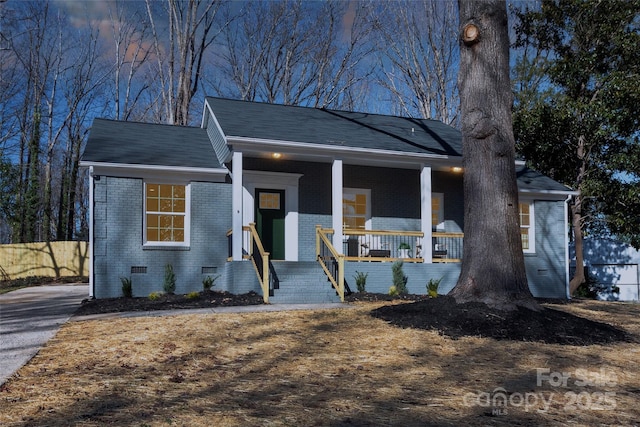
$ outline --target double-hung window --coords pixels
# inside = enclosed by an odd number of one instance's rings
[[[534,224],[535,226],[534,217],[534,205],[532,201],[521,201],[519,204],[519,218],[521,238],[522,242],[523,252],[528,253],[535,253]]]
[[[343,227],[346,229],[370,229],[371,212],[370,204],[371,192],[367,189],[357,189],[345,188],[343,191]]]
[[[144,233],[144,243],[150,245],[187,246],[189,242],[189,202],[190,190],[189,185],[168,184],[147,182],[145,186],[145,210]]]

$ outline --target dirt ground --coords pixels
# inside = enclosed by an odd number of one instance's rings
[[[191,315],[144,318],[108,319],[67,323],[40,353],[0,389],[0,426],[91,426],[114,425],[159,426],[292,426],[567,425],[640,425],[640,345],[640,304],[581,301],[568,304],[545,304],[546,323],[532,317],[529,311],[512,316],[467,306],[452,314],[449,300],[443,296],[432,300],[353,302],[344,308],[310,311]],[[538,338],[514,333],[527,328],[538,331]],[[585,341],[584,327],[597,338]]]

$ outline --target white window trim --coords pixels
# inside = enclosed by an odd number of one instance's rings
[[[371,200],[371,189],[353,188],[348,188],[344,187],[343,190],[343,199],[346,194],[352,195],[361,194],[365,194],[366,198],[366,203],[365,224],[365,230],[372,230]]]
[[[143,247],[190,247],[190,233],[191,211],[191,184],[183,182],[175,181],[164,179],[144,179],[143,196]],[[147,241],[147,223],[146,188],[148,183],[152,184],[183,185],[185,186],[185,199],[184,242]]]
[[[528,253],[533,254],[536,252],[535,249],[535,205],[534,200],[530,199],[523,199],[519,200],[519,204],[520,203],[529,205],[529,223],[530,221],[529,230],[529,249],[523,249],[523,253]],[[517,211],[520,212],[520,209]]]

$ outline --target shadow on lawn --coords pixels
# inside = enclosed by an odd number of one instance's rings
[[[171,332],[156,332],[165,335],[158,345],[145,355],[149,363],[132,365],[97,354],[88,358],[86,365],[76,366],[80,382],[100,381],[101,389],[91,395],[79,392],[74,401],[64,405],[48,402],[35,414],[26,417],[15,426],[41,425],[60,426],[82,424],[113,425],[184,424],[189,425],[257,425],[272,424],[322,426],[375,426],[510,425],[535,426],[550,423],[549,417],[539,411],[523,412],[510,411],[509,416],[495,417],[490,408],[480,407],[469,408],[463,402],[464,390],[489,391],[499,386],[521,394],[536,389],[535,371],[517,369],[518,359],[489,341],[459,347],[444,358],[439,346],[417,340],[406,349],[404,343],[373,349],[373,353],[363,354],[358,351],[368,341],[366,325],[360,328],[347,328],[345,323],[352,320],[348,311],[308,312],[300,321],[289,321],[277,314],[236,317],[234,322],[223,323],[217,316],[203,319],[208,322],[222,322],[216,328],[225,330],[225,340],[204,340],[186,352],[176,350]],[[445,296],[433,300],[397,305],[391,319],[404,320],[398,313],[415,311],[414,316],[443,318],[448,305]],[[535,350],[549,353],[547,360],[554,370],[569,370],[579,364],[580,358],[567,351],[567,357],[556,358],[557,348]],[[397,364],[388,364],[369,360],[376,352],[396,354]],[[486,317],[488,322],[496,319],[480,307],[468,306],[463,309]],[[55,371],[43,371],[39,381],[56,380]],[[189,332],[179,320],[173,320],[175,330]],[[442,306],[442,313],[425,309],[425,305]],[[453,312],[447,317],[460,320],[460,313]],[[596,353],[590,361],[596,366],[599,362]],[[425,323],[403,326],[426,328]],[[122,352],[134,352],[123,343]],[[480,378],[473,366],[482,366]],[[548,308],[543,313],[560,313]],[[544,321],[556,321],[553,314]],[[546,328],[547,334],[553,335],[555,330]],[[338,346],[342,351],[329,351]],[[407,376],[407,369],[415,373]]]
[[[622,330],[608,324],[594,321],[548,307],[539,312],[521,308],[516,311],[508,312],[492,309],[482,303],[468,303],[458,305],[452,297],[442,296],[437,298],[419,301],[413,303],[384,306],[372,311],[371,316],[383,319],[396,326],[437,331],[441,334],[455,339],[467,336],[487,337],[499,340],[528,341],[542,342],[551,344],[574,345],[584,346],[596,344],[605,344],[617,342],[637,342],[636,337]]]

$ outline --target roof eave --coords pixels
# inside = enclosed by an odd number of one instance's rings
[[[346,163],[353,162],[357,164],[386,165],[393,167],[414,167],[421,164],[434,164],[451,166],[461,166],[463,157],[437,154],[401,152],[390,150],[371,149],[365,148],[345,146],[327,145],[289,141],[265,139],[252,137],[226,136],[227,142],[234,151],[250,153],[267,153],[280,152],[310,158],[314,158],[327,160],[340,158]]]
[[[80,161],[80,167],[92,168],[94,176],[105,175],[117,177],[146,178],[156,176],[160,173],[164,177],[187,179],[191,181],[203,180],[204,181],[223,182],[229,173],[228,169],[224,167],[220,168],[208,168],[177,166],[129,164],[103,162],[85,161]]]
[[[521,194],[527,197],[543,197],[547,199],[552,198],[560,200],[564,200],[568,197],[573,196],[577,196],[581,193],[579,191],[571,190],[534,190],[518,189],[519,194]]]

